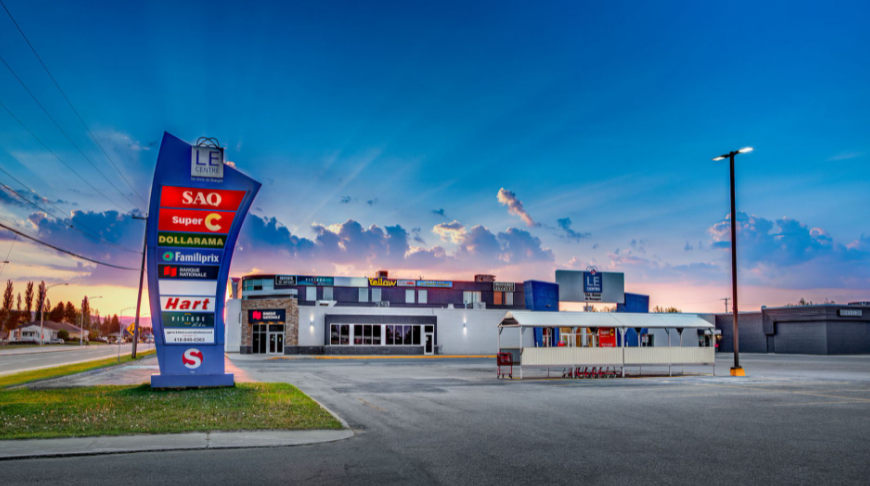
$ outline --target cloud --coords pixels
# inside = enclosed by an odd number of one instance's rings
[[[421,271],[466,272],[471,268],[483,270],[511,267],[526,264],[555,261],[551,250],[543,247],[540,239],[521,229],[509,228],[505,232],[494,233],[480,224],[470,228],[457,221],[436,225],[431,231],[456,248],[450,251],[439,245],[428,247],[420,236],[421,228],[414,228],[409,232],[400,225],[381,227],[374,225],[366,227],[353,220],[331,225],[312,224],[313,238],[300,237],[291,233],[289,229],[274,218],[263,218],[249,214],[239,239],[233,269],[261,268],[265,260],[278,271],[283,265],[287,271],[304,271],[308,268],[316,268],[320,271],[333,271],[338,267],[364,272],[375,268],[412,269]],[[411,246],[412,241],[421,246]]]
[[[541,225],[534,221],[524,208],[522,202],[519,200],[514,192],[502,188],[498,191],[497,198],[500,204],[508,207],[509,214],[518,215],[528,227],[537,227]]]
[[[442,208],[436,210],[432,210],[432,213],[439,216],[443,217],[447,217],[445,215],[445,210]]]
[[[378,198],[375,198],[368,200],[367,203],[369,206],[373,206],[379,202],[379,200]]]
[[[683,248],[686,252],[694,250],[694,247],[687,241],[685,244],[684,248]]]
[[[866,155],[862,152],[844,152],[831,157],[827,159],[828,162],[832,162],[837,161],[846,160],[859,157]]]
[[[349,196],[343,196],[340,200],[340,204],[348,204],[352,202],[352,198]]]
[[[557,220],[557,224],[564,232],[564,234],[560,234],[560,237],[566,238],[570,240],[578,241],[591,235],[591,233],[587,232],[577,232],[571,229],[572,222],[569,217],[565,217]]]

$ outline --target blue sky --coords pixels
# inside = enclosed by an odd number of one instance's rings
[[[362,275],[383,267],[400,274],[461,278],[488,271],[505,278],[552,280],[556,268],[599,268],[626,272],[627,289],[651,294],[655,303],[691,310],[718,310],[729,293],[728,254],[721,229],[728,213],[728,164],[709,160],[716,155],[751,144],[757,150],[738,159],[738,211],[745,213],[746,243],[739,247],[745,306],[776,305],[806,299],[866,300],[870,297],[870,176],[865,168],[870,157],[869,6],[863,2],[729,2],[630,2],[614,5],[597,2],[381,2],[252,3],[200,2],[52,2],[3,0],[87,123],[140,194],[147,195],[163,130],[190,141],[204,135],[218,137],[237,166],[264,184],[242,238],[232,273],[262,271]],[[0,66],[0,101],[60,156],[121,207],[115,207],[81,183],[4,111],[0,112],[0,166],[38,192],[99,229],[105,238],[135,249],[143,228],[124,216],[138,200],[88,136],[4,12],[0,11],[0,53],[57,121],[125,196],[113,190],[52,124],[4,66]],[[87,287],[129,298],[137,276],[89,267],[16,242],[4,278],[74,279],[70,294]],[[2,217],[37,235],[95,257],[124,262],[132,255],[71,238],[67,229],[6,197]],[[1,173],[0,181],[17,190],[22,187]],[[8,234],[0,244],[0,256],[10,245]]]

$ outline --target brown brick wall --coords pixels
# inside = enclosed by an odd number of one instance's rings
[[[299,319],[297,302],[297,298],[282,298],[280,299],[267,299],[243,300],[241,306],[242,311],[241,322],[241,345],[243,348],[252,346],[252,327],[248,320],[248,310],[269,309],[284,309],[286,312],[285,334],[284,341],[285,346],[298,346],[298,337]]]

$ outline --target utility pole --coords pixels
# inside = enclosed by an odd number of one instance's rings
[[[137,346],[139,335],[139,323],[141,303],[143,287],[143,283],[147,250],[147,223],[146,224],[146,230],[143,239],[143,246],[138,293],[134,329],[131,355],[132,359],[136,359]],[[141,217],[133,215],[134,219],[144,220],[147,222],[147,216]]]
[[[725,297],[727,298],[718,299],[725,301],[725,311],[726,315],[729,311],[728,310],[728,303],[730,299],[731,298]]]

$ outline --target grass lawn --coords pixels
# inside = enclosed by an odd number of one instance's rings
[[[118,357],[114,357],[104,359],[80,363],[18,373],[4,376],[0,376],[0,389],[11,386],[18,385],[40,380],[65,376],[92,370],[113,366],[118,364]],[[153,350],[138,353],[137,359],[156,354]],[[125,363],[133,361],[130,355],[122,355],[120,359],[120,363]],[[0,420],[5,419],[0,412]]]
[[[281,429],[341,429],[341,425],[334,417],[294,386],[281,383],[256,383],[227,388],[172,390],[152,390],[148,385],[116,386],[36,390],[28,389],[0,390],[0,439],[38,438],[132,434],[139,433],[174,433],[200,431],[218,431]]]

